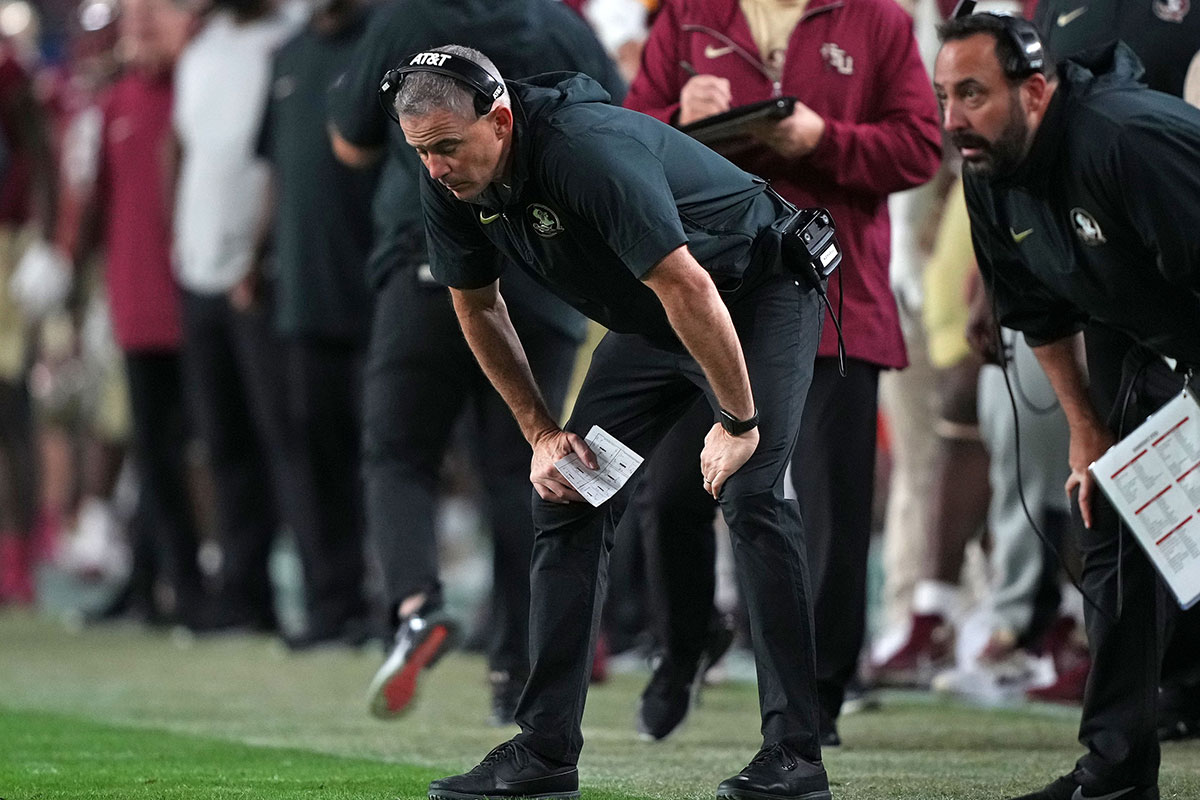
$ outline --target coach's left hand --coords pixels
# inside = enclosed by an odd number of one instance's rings
[[[730,435],[720,424],[715,424],[706,436],[700,461],[705,491],[717,499],[727,479],[749,460],[756,449],[759,441],[759,430],[755,428],[737,436]]]

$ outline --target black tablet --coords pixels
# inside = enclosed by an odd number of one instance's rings
[[[745,135],[745,128],[748,123],[761,120],[777,120],[785,118],[793,113],[796,97],[785,96],[740,106],[680,127],[681,131],[706,144],[724,141]]]

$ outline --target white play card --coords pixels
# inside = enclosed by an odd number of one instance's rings
[[[1116,444],[1089,468],[1183,608],[1188,608],[1200,598],[1200,407],[1190,392],[1185,391],[1152,415],[1132,433]]]
[[[617,493],[632,476],[643,461],[642,457],[597,426],[593,426],[585,438],[598,463],[598,470],[588,469],[573,452],[554,464],[559,471],[576,490],[593,506],[599,506]]]

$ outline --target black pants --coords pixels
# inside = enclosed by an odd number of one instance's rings
[[[804,410],[800,438],[792,458],[792,481],[808,531],[809,563],[816,601],[814,609],[818,690],[822,713],[831,721],[838,716],[848,682],[854,677],[865,634],[867,566],[873,501],[879,366],[848,358],[845,378],[840,376],[835,358],[817,359],[813,381]]]
[[[201,437],[207,445],[215,490],[216,533],[223,552],[219,577],[219,598],[226,622],[273,627],[274,614],[267,560],[282,517],[280,509],[308,507],[307,502],[297,503],[295,481],[291,479],[290,443],[286,435],[283,383],[283,349],[270,326],[269,311],[264,308],[245,313],[233,311],[224,295],[205,295],[183,292],[183,316],[189,390]]]
[[[291,507],[288,517],[296,535],[304,577],[308,630],[315,636],[336,636],[348,622],[365,614],[364,586],[362,490],[360,472],[362,349],[357,343],[306,337],[286,338],[287,435],[295,454],[295,480],[302,487],[294,502],[310,501],[310,508]]]
[[[772,278],[730,307],[739,334],[760,418],[760,443],[753,457],[726,482],[720,502],[731,533],[741,592],[748,610],[757,666],[764,743],[785,742],[807,759],[819,759],[810,591],[802,525],[796,503],[784,499],[783,476],[795,441],[820,332],[819,299],[787,278]],[[516,715],[522,731],[518,738],[536,752],[560,762],[575,763],[584,744],[580,727],[606,584],[608,558],[625,491],[599,509],[584,503],[560,505],[534,498],[535,536],[531,586],[531,637],[532,671]],[[567,429],[584,436],[595,424],[646,457],[674,423],[704,393],[715,404],[700,368],[690,356],[657,348],[639,336],[610,333],[598,346]]]
[[[1078,762],[1080,766],[1103,779],[1106,785],[1156,785],[1161,752],[1156,734],[1156,711],[1163,647],[1169,628],[1182,613],[1161,583],[1151,563],[1129,532],[1118,533],[1118,515],[1098,491],[1093,506],[1093,527],[1087,530],[1075,519],[1083,559],[1082,588],[1104,613],[1085,604],[1085,616],[1092,666],[1085,692],[1079,738],[1088,751]],[[1108,423],[1114,432],[1128,433],[1183,388],[1183,376],[1170,371],[1159,358],[1137,346],[1124,357],[1119,387],[1099,387],[1117,402]],[[1128,407],[1122,426],[1121,411],[1128,396]],[[1072,512],[1077,518],[1078,506],[1072,501]],[[1099,374],[1116,374],[1111,369]]]
[[[135,351],[124,354],[132,422],[132,453],[137,465],[140,483],[137,512],[132,527],[133,571],[131,575],[131,603],[153,610],[153,585],[160,566],[176,596],[176,613],[182,620],[199,613],[202,595],[202,582],[197,560],[198,538],[189,485],[186,452],[188,429],[183,391],[184,378],[181,354],[171,351]]]
[[[843,379],[834,358],[817,358],[803,414],[798,441],[791,458],[793,486],[805,525],[809,569],[815,597],[816,674],[822,713],[831,721],[837,718],[848,682],[854,677],[865,634],[867,560],[874,486],[878,367],[863,361],[848,359]],[[699,480],[698,461],[704,435],[714,422],[711,411],[703,402],[676,425],[647,467],[634,507],[642,533],[646,537],[650,592],[657,633],[674,657],[686,663],[698,655],[704,644],[713,599],[715,550],[711,531],[712,503]]]
[[[389,601],[393,605],[416,593],[440,594],[435,519],[439,469],[457,420],[469,410],[472,445],[485,493],[485,510],[493,535],[493,635],[489,657],[491,669],[523,675],[528,671],[529,562],[532,547],[529,490],[530,449],[511,414],[481,371],[462,335],[446,289],[420,282],[415,269],[396,269],[377,293],[366,375],[363,472],[365,480],[368,536],[378,551]],[[578,344],[574,339],[518,316],[513,320],[551,413],[561,411]]]

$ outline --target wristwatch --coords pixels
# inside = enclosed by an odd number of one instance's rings
[[[729,412],[722,408],[720,411],[720,423],[727,433],[736,437],[757,427],[759,422],[759,415],[756,408],[752,416],[744,420],[740,420]]]

